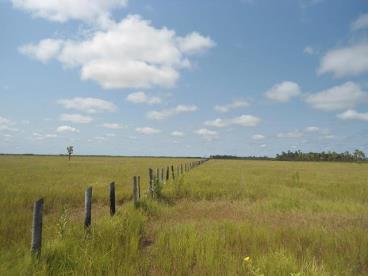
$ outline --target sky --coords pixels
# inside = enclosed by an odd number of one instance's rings
[[[75,154],[182,156],[207,156],[213,154],[272,156],[286,150],[319,151],[352,151],[358,148],[368,153],[368,0],[231,0],[227,1],[215,0],[153,0],[0,0],[0,153],[63,154],[69,145],[74,145]]]

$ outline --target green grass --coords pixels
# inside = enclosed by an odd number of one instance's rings
[[[143,185],[147,182],[147,171],[149,167],[156,168],[190,161],[184,159],[79,157],[69,162],[63,157],[0,157],[0,275],[34,274],[101,275],[368,275],[368,163],[331,163],[211,160],[174,181],[164,185],[161,198],[154,201],[144,198],[138,209],[134,209],[131,201],[132,175],[141,175]],[[32,202],[41,196],[45,197],[44,240],[41,258],[37,262],[29,255]],[[83,228],[83,203],[84,189],[89,185],[93,185],[93,222],[90,233],[86,234]],[[116,181],[118,212],[112,219],[109,215],[107,197],[108,185],[112,180]],[[250,257],[250,261],[243,261],[246,256]]]

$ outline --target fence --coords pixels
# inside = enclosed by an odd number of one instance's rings
[[[181,175],[202,164],[209,159],[202,159],[198,161],[186,163],[176,167],[176,173],[175,175],[174,165],[168,166],[167,165],[165,178],[165,168],[157,168],[155,176],[152,168],[148,168],[148,194],[151,198],[155,198],[155,182],[160,182],[163,184],[168,182],[170,177],[170,167],[171,169],[171,178],[174,180]],[[33,212],[32,234],[31,249],[32,255],[39,257],[41,253],[42,243],[43,212],[44,203],[44,199],[40,198],[34,203]],[[85,191],[85,209],[84,226],[87,232],[91,226],[92,218],[92,187],[88,187]],[[141,196],[140,176],[133,176],[132,199],[134,207],[138,207]],[[114,216],[116,212],[115,181],[109,184],[109,201],[110,215]],[[161,170],[161,176],[159,175]]]

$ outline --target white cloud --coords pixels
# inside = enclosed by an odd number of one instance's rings
[[[0,116],[0,131],[2,130],[6,130],[15,131],[18,129],[14,128],[13,129],[14,122],[13,122],[10,120],[6,118]]]
[[[126,98],[126,100],[133,103],[139,103],[152,105],[161,103],[161,99],[158,97],[151,97],[147,96],[144,92],[138,91],[140,92],[136,92],[129,94]]]
[[[359,85],[352,82],[346,82],[344,84],[327,89],[318,93],[306,96],[305,102],[313,107],[313,108],[325,111],[329,111],[349,109],[354,107],[359,103],[367,99],[367,93],[362,90]]]
[[[65,132],[73,132],[78,133],[79,131],[79,130],[73,127],[65,125],[61,126],[60,126],[55,130],[60,133]]]
[[[156,134],[162,132],[158,129],[157,129],[149,127],[142,127],[140,128],[136,128],[136,132],[147,135]]]
[[[332,73],[336,77],[341,77],[353,75],[357,75],[368,72],[368,43],[361,43],[363,44],[354,45],[349,47],[328,51],[322,59],[318,71],[319,74]]]
[[[355,120],[368,121],[368,113],[360,113],[354,110],[349,109],[349,110],[346,111],[342,113],[337,115],[338,118],[345,120]]]
[[[364,13],[366,14],[361,14],[351,25],[351,29],[355,31],[362,29],[364,29],[368,28],[368,13]]]
[[[241,115],[241,116],[234,118],[231,120],[231,124],[233,124],[247,127],[251,127],[255,126],[259,124],[260,120],[259,118],[252,115]]]
[[[320,128],[315,126],[310,126],[305,128],[305,132],[319,132],[320,130]]]
[[[32,136],[37,140],[43,140],[51,138],[54,138],[59,137],[55,134],[42,134],[37,132],[33,132],[35,133],[32,133]]]
[[[229,104],[225,105],[217,105],[214,107],[215,111],[222,113],[225,113],[238,108],[245,107],[249,106],[249,103],[247,101],[243,100],[236,100]]]
[[[297,83],[289,81],[285,81],[275,85],[269,90],[265,93],[265,96],[269,99],[273,101],[280,102],[287,102],[293,97],[297,96],[301,93],[299,85]]]
[[[259,118],[252,115],[240,115],[242,116],[232,118],[230,119],[224,119],[218,118],[214,120],[210,121],[206,121],[203,123],[207,126],[217,127],[219,128],[226,127],[232,125],[238,125],[248,127],[252,127],[258,125],[261,120]]]
[[[189,53],[202,51],[214,46],[204,43],[190,43],[184,48],[183,41],[194,41],[194,39],[189,39],[192,35],[182,38],[176,35],[174,31],[164,27],[160,29],[153,27],[150,22],[136,15],[129,15],[120,22],[112,24],[104,31],[97,31],[84,40],[58,40],[54,42],[60,47],[54,47],[53,56],[49,54],[39,60],[55,58],[66,67],[80,68],[81,80],[93,80],[97,82],[105,89],[130,88],[149,88],[153,86],[172,87],[179,78],[179,70],[190,66],[190,62],[186,56]],[[36,44],[29,44],[21,47],[21,51],[35,58],[39,58],[41,50],[44,40]],[[209,39],[196,33],[196,39],[205,41]],[[52,41],[48,38],[48,44]]]
[[[84,112],[91,113],[104,112],[102,111],[112,112],[117,110],[117,107],[112,103],[111,102],[96,98],[85,98],[75,97],[77,98],[59,100],[58,103],[62,105],[64,108],[68,109],[72,109]]]
[[[202,137],[202,138],[206,140],[211,141],[217,138],[218,136],[217,132],[215,131],[210,130],[205,128],[201,128],[194,132],[197,134]]]
[[[104,26],[111,24],[110,13],[115,8],[123,7],[127,4],[128,0],[11,0],[14,7],[31,13],[33,16],[43,18],[48,20],[62,23],[71,20],[79,20]]]
[[[178,38],[179,46],[180,50],[184,52],[185,53],[191,54],[201,52],[206,50],[215,46],[214,40],[213,42],[210,37],[205,37],[196,32],[194,32],[189,34],[182,38]]]
[[[184,136],[184,133],[180,131],[173,131],[172,133],[171,131],[171,136],[177,137],[181,137]]]
[[[265,139],[265,136],[261,134],[256,134],[252,136],[253,141],[254,140],[258,140],[257,141]]]
[[[267,145],[265,144],[261,144],[260,147],[263,148],[267,147]]]
[[[292,131],[284,133],[278,133],[277,136],[279,138],[300,138],[304,136],[303,132],[302,132],[298,130],[293,130],[295,131]]]
[[[106,123],[102,124],[102,127],[110,129],[119,129],[123,128],[123,126],[117,123]]]
[[[185,113],[194,112],[198,109],[197,106],[193,105],[178,105],[174,108],[168,109],[164,109],[160,111],[151,111],[147,113],[147,118],[155,120],[162,120],[172,116],[174,116],[181,113]]]
[[[89,123],[93,120],[91,117],[78,114],[63,114],[60,116],[60,120],[62,121],[66,121],[76,123],[80,123],[84,124]]]
[[[60,52],[61,48],[62,48],[63,42],[62,40],[52,39],[45,39],[40,41],[40,43],[36,45],[32,44],[28,44],[20,47],[19,50],[21,53],[27,55],[36,59],[44,63],[48,61]]]
[[[207,126],[217,127],[221,128],[219,127],[224,127],[228,126],[228,121],[227,123],[224,119],[218,118],[217,119],[210,121],[206,121],[203,123]]]
[[[306,54],[309,55],[313,55],[317,53],[315,49],[310,46],[306,46],[308,47],[305,47],[303,51],[305,55]]]

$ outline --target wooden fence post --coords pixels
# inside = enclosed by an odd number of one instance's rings
[[[153,180],[154,182],[153,177],[153,171],[150,167],[149,170],[149,193],[152,198],[153,196]]]
[[[158,167],[156,170],[156,181],[160,181],[160,171]]]
[[[172,166],[171,164],[172,177],[173,181],[175,179],[174,168],[173,164]]]
[[[138,181],[138,198],[140,201],[141,195],[141,191],[140,180],[140,176],[137,177]]]
[[[164,180],[164,168],[161,168],[161,181],[163,184]]]
[[[85,192],[85,223],[84,221],[85,228],[88,228],[91,224],[91,216],[92,198],[92,187],[88,187]]]
[[[39,257],[41,253],[42,239],[42,226],[43,206],[44,202],[43,198],[41,198],[34,203],[33,212],[32,236],[31,247],[31,251],[33,255]]]
[[[183,164],[180,165],[181,170],[181,174],[183,174]]]
[[[166,174],[166,181],[170,180],[169,179],[169,173],[170,175],[169,171],[169,167],[167,167]]]
[[[179,176],[179,166],[176,166],[176,175]]]
[[[110,184],[109,189],[109,193],[110,209],[110,215],[112,216],[114,215],[116,211],[115,196],[115,183],[113,182],[111,183]]]
[[[134,176],[133,179],[133,203],[135,207],[137,207],[138,201],[138,180],[137,176]]]

